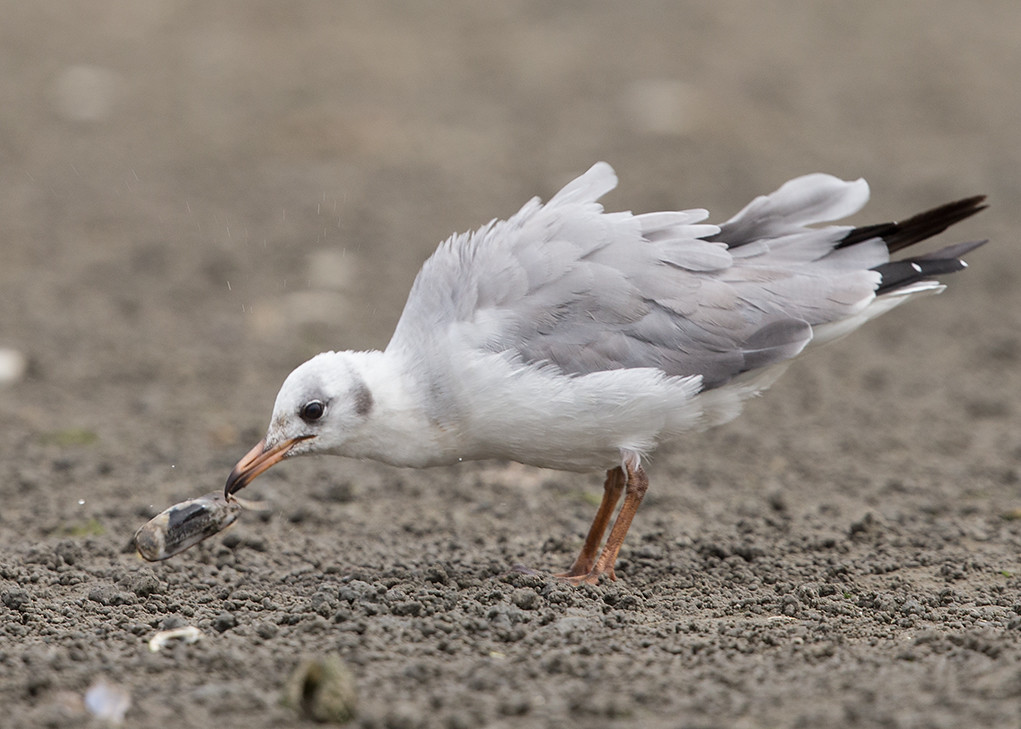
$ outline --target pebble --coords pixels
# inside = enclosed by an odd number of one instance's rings
[[[216,631],[221,633],[237,626],[237,619],[232,613],[226,612],[221,612],[213,621],[213,626]]]
[[[30,594],[25,590],[21,588],[13,588],[3,592],[0,596],[0,601],[7,607],[13,610],[22,611],[28,606],[31,601]]]
[[[525,610],[534,610],[542,606],[542,598],[533,590],[525,588],[515,590],[511,597],[511,601],[519,608]]]

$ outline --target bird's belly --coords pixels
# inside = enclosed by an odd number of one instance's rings
[[[585,472],[608,469],[620,465],[622,450],[639,450],[622,446],[620,442],[612,442],[607,440],[591,441],[585,443],[560,441],[554,437],[527,443],[518,442],[493,444],[479,455],[478,460],[495,459],[515,461],[530,466],[568,471]]]

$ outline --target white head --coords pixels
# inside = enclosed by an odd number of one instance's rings
[[[344,444],[357,435],[369,420],[375,404],[372,393],[356,366],[357,361],[351,352],[328,352],[320,354],[296,368],[285,380],[277,396],[266,437],[238,462],[228,478],[225,490],[227,495],[238,491],[267,469],[285,458],[296,455],[318,453],[345,454]]]

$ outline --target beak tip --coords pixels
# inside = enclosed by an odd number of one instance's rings
[[[224,488],[224,495],[227,499],[233,494],[243,488],[248,483],[244,478],[244,472],[237,467],[235,467],[228,476]]]
[[[312,436],[299,436],[267,448],[265,439],[256,444],[234,467],[228,476],[224,489],[224,496],[229,499],[233,494],[242,489],[263,472],[286,457],[297,442],[307,439]]]
[[[237,463],[228,475],[224,488],[224,496],[229,499],[231,495],[247,486],[261,471],[254,470],[259,458],[265,454],[265,440],[261,440],[247,453]]]

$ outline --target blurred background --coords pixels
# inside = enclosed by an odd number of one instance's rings
[[[9,386],[1,390],[5,449],[35,448],[41,438],[99,440],[103,457],[82,474],[127,496],[164,481],[172,464],[223,470],[262,433],[278,384],[292,367],[318,350],[385,346],[420,262],[447,236],[510,215],[533,194],[546,197],[600,158],[616,166],[622,185],[605,200],[609,209],[709,208],[717,221],[796,174],[819,171],[871,181],[874,201],[856,222],[887,221],[966,194],[988,193],[992,208],[957,234],[994,239],[938,303],[911,306],[829,352],[809,377],[815,396],[845,384],[859,391],[874,378],[946,367],[920,386],[965,392],[940,402],[1011,416],[1017,391],[1019,296],[1016,292],[1021,100],[1021,6],[1010,0],[966,4],[923,1],[826,4],[727,2],[544,3],[411,3],[108,1],[86,3],[0,3],[0,347],[7,348]],[[46,450],[18,465],[20,479],[41,459],[65,457]],[[776,399],[807,398],[795,382]],[[40,465],[35,482],[52,479],[49,466]],[[995,419],[988,438],[1007,437]]]
[[[208,417],[232,421],[268,411],[268,395],[251,388],[274,386],[296,360],[315,349],[384,346],[418,265],[443,237],[513,213],[531,195],[547,195],[600,158],[616,166],[622,184],[607,206],[639,210],[706,206],[719,218],[792,176],[817,170],[870,179],[875,197],[867,220],[902,216],[945,199],[986,191],[994,207],[974,228],[997,239],[963,287],[975,292],[1015,275],[1010,228],[1018,197],[1021,52],[1015,38],[1021,17],[1018,3],[855,2],[835,5],[645,2],[614,4],[519,2],[498,3],[182,2],[145,0],[137,2],[4,3],[0,38],[0,209],[3,253],[1,343],[25,353],[39,382],[54,386],[45,403],[3,393],[40,417],[102,418],[89,427],[148,429],[167,398],[206,408]]]
[[[1005,579],[1017,568],[1016,537],[1000,514],[1018,513],[1021,451],[1021,300],[1017,232],[1021,226],[1021,3],[1013,1],[862,0],[842,3],[762,2],[396,2],[125,0],[35,3],[0,0],[0,555],[67,534],[96,536],[91,575],[101,574],[133,528],[172,502],[218,488],[231,465],[263,434],[278,385],[292,368],[319,350],[385,346],[421,262],[449,235],[509,216],[533,195],[547,197],[599,159],[615,166],[621,186],[604,200],[608,209],[656,210],[707,207],[716,222],[795,175],[818,171],[870,181],[874,200],[852,223],[886,222],[974,193],[989,194],[990,210],[956,228],[946,241],[991,238],[939,299],[913,303],[798,365],[740,420],[658,455],[652,489],[632,532],[634,543],[674,552],[650,563],[664,570],[699,556],[689,545],[708,526],[739,532],[748,508],[788,510],[811,555],[818,531],[844,544],[850,523],[872,509],[893,523],[900,515],[947,514],[960,551],[982,544]],[[298,559],[374,565],[427,560],[421,544],[443,554],[450,493],[459,493],[456,540],[499,565],[520,558],[548,567],[572,551],[593,509],[568,489],[598,493],[598,479],[493,467],[394,476],[393,469],[322,460],[290,465],[258,481],[276,499],[302,505],[311,494],[320,515],[254,525],[274,541],[265,558],[282,572],[265,571],[266,591],[279,590]],[[793,691],[811,710],[831,699],[840,677],[780,688],[767,683],[751,706],[736,683],[731,706],[750,706],[748,720]],[[945,693],[938,682],[926,694],[907,684],[887,704],[889,718],[905,703],[931,719]],[[1017,690],[1016,668],[1006,651],[990,691],[1004,713]],[[273,663],[290,655],[270,644],[241,673],[262,694]],[[380,705],[405,664],[397,654],[378,675]],[[844,663],[848,687],[873,670],[874,655],[865,647],[861,663]],[[114,636],[94,660],[124,657],[139,647]],[[204,563],[190,557],[158,574],[198,574]],[[338,514],[364,533],[337,546]],[[186,665],[164,688],[206,679]],[[866,701],[842,684],[851,717]],[[81,605],[83,588],[69,587],[62,605]],[[760,669],[785,682],[783,660]],[[671,723],[679,698],[671,696],[661,716]],[[883,692],[886,674],[875,673],[869,690]],[[971,686],[951,670],[945,685]],[[193,595],[187,578],[174,600]],[[872,645],[852,632],[847,645]]]

